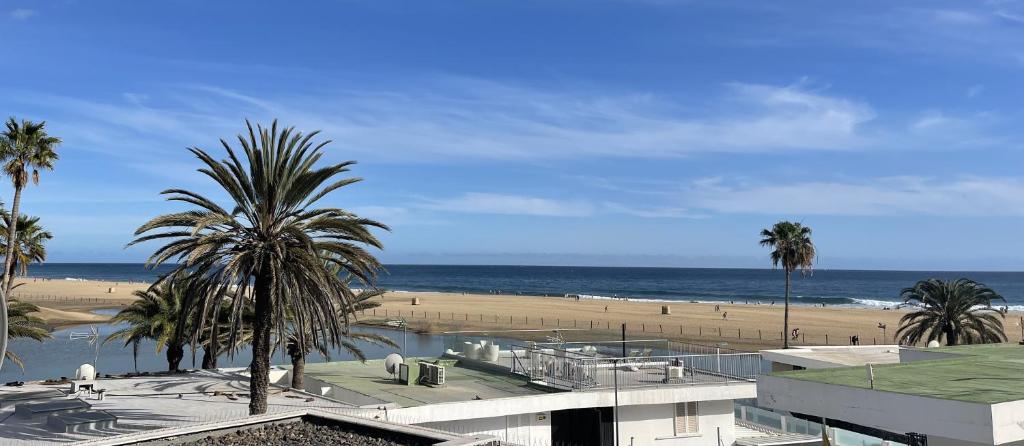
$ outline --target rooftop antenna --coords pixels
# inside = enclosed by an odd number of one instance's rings
[[[98,370],[98,359],[100,348],[99,337],[99,333],[95,325],[92,325],[89,332],[71,332],[69,335],[69,339],[73,341],[78,340],[87,340],[87,344],[95,346],[95,351],[93,365],[96,370]]]

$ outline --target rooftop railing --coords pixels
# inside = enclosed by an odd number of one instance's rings
[[[526,376],[533,382],[560,389],[578,391],[599,389],[725,383],[754,382],[761,373],[762,362],[759,353],[742,353],[724,352],[719,349],[713,353],[697,354],[651,355],[652,351],[644,351],[626,356],[603,356],[597,346],[588,344],[578,350],[574,348],[550,348],[542,344],[513,347],[512,372]]]

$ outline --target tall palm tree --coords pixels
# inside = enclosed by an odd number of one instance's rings
[[[901,290],[901,297],[905,303],[919,309],[906,314],[900,320],[900,326],[894,337],[914,345],[923,340],[929,341],[945,339],[946,345],[1005,342],[1007,338],[1001,320],[1005,316],[991,305],[993,301],[1006,301],[1001,295],[983,284],[964,278],[951,281],[932,279],[919,281],[914,286]]]
[[[292,375],[291,388],[304,390],[304,369],[306,358],[314,349],[309,338],[315,334],[309,333],[303,337],[291,329],[286,340],[285,351],[292,362]],[[346,330],[340,342],[340,348],[350,354],[361,362],[365,362],[366,356],[356,342],[364,342],[382,346],[399,347],[396,343],[386,336],[370,333],[359,333]],[[351,308],[341,311],[350,311],[354,313],[380,306],[383,302],[370,300],[384,294],[384,290],[378,289],[362,289],[351,297],[352,303]],[[323,347],[325,343],[316,349],[324,358],[329,358],[331,352]]]
[[[33,217],[22,213],[18,218],[17,241],[13,256],[14,261],[10,265],[10,269],[6,274],[13,278],[19,275],[27,275],[27,268],[30,263],[42,263],[46,258],[46,252],[45,243],[53,238],[52,234],[43,228],[39,221],[39,217]],[[0,209],[0,250],[7,252],[7,239],[9,232],[9,223],[12,215]]]
[[[783,338],[785,348],[789,348],[789,307],[791,291],[791,275],[798,269],[805,275],[811,273],[816,254],[816,250],[811,238],[812,229],[799,223],[780,221],[770,229],[762,229],[760,245],[772,249],[770,256],[774,268],[782,267],[785,274],[785,296]]]
[[[14,188],[14,198],[11,211],[12,221],[18,222],[22,190],[28,185],[31,171],[31,181],[38,185],[40,169],[52,170],[54,162],[59,158],[54,148],[62,142],[59,138],[48,135],[45,129],[45,122],[35,122],[24,120],[19,124],[12,116],[6,123],[6,130],[0,134],[0,158],[5,174],[11,178]],[[8,320],[6,298],[10,293],[13,283],[12,277],[4,275],[0,287],[4,291],[0,295],[0,353],[6,352],[7,342],[7,326]],[[12,270],[14,244],[8,244],[3,272]],[[17,240],[17,224],[9,226],[8,240]],[[0,369],[5,355],[0,354]]]
[[[168,371],[174,372],[179,370],[180,363],[184,356],[185,337],[179,329],[179,320],[182,316],[182,305],[187,287],[187,277],[177,276],[171,280],[158,283],[145,290],[137,290],[133,293],[138,299],[112,317],[112,322],[129,324],[128,326],[107,336],[104,343],[114,340],[125,340],[125,346],[132,345],[136,371],[139,346],[143,340],[150,339],[156,341],[156,349],[158,353],[166,348],[165,356],[168,363]]]
[[[150,240],[167,240],[167,244],[156,250],[148,261],[153,266],[173,259],[179,261],[174,270],[217,283],[231,285],[232,322],[239,320],[245,302],[251,300],[254,310],[250,388],[250,414],[266,413],[272,331],[279,343],[284,341],[289,324],[302,333],[317,333],[311,340],[313,346],[340,344],[349,312],[338,318],[338,307],[351,304],[342,301],[345,284],[323,264],[322,252],[330,253],[327,260],[369,284],[380,265],[366,247],[383,247],[370,228],[388,229],[385,225],[334,207],[316,207],[320,199],[339,188],[358,182],[358,178],[337,178],[349,171],[352,161],[318,167],[327,141],[313,144],[317,131],[305,135],[290,128],[279,129],[276,121],[268,128],[247,123],[248,133],[237,136],[242,156],[226,141],[221,141],[228,158],[218,161],[197,147],[189,150],[205,164],[199,171],[213,180],[231,198],[226,208],[199,194],[181,189],[163,191],[169,200],[193,204],[193,209],[157,217],[137,229],[132,245]],[[223,296],[205,300],[200,309],[204,315],[221,304]],[[236,335],[238,324],[230,323],[232,341]],[[289,312],[293,317],[291,323],[286,316]]]
[[[27,338],[39,341],[52,338],[52,336],[46,327],[44,320],[31,314],[39,311],[39,308],[33,304],[12,299],[8,304],[8,313],[9,319],[8,332],[8,336],[13,339],[20,338]],[[24,365],[21,359],[13,351],[6,351],[5,356],[24,370]]]

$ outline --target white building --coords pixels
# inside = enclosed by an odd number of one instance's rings
[[[954,445],[1024,445],[1024,347],[1007,344],[992,344],[928,349],[888,347],[893,350],[882,355],[886,358],[898,357],[898,361],[881,364],[861,360],[861,365],[778,372],[758,379],[758,401],[761,406],[802,415],[815,420],[825,419],[827,424],[896,442],[935,446]],[[796,351],[792,354],[782,351],[764,356],[780,364],[772,369],[785,369],[784,364],[800,367],[828,359],[808,351]]]
[[[621,343],[590,343],[526,344],[503,350],[468,343],[434,361],[444,368],[444,384],[423,386],[414,375],[402,383],[386,371],[384,361],[307,364],[305,371],[306,391],[379,412],[379,416],[390,421],[435,428],[455,433],[492,435],[510,443],[524,445],[614,445],[617,435],[619,445],[688,445],[727,446],[736,444],[738,435],[757,438],[775,437],[775,444],[815,443],[818,438],[803,436],[779,436],[770,431],[736,430],[733,400],[756,397],[756,380],[761,368],[761,355],[662,341],[637,341],[628,343],[624,357]],[[405,360],[411,369],[419,367],[418,360]]]

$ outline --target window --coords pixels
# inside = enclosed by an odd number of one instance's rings
[[[675,435],[681,435],[694,434],[698,432],[698,402],[687,402],[685,403],[675,403]]]

